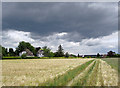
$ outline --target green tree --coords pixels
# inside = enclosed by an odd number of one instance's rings
[[[17,47],[15,51],[15,56],[19,56],[20,51]]]
[[[0,44],[0,59],[2,56],[2,46]]]
[[[100,55],[101,54],[97,53],[97,57],[100,57]]]
[[[67,57],[69,57],[69,53],[67,52],[65,53],[65,57],[69,58]]]
[[[22,54],[21,57],[21,59],[26,59],[27,55],[26,57],[26,54]]]
[[[21,41],[16,49],[17,49],[16,52],[18,56],[18,52],[19,53],[27,49],[29,49],[35,56],[36,54],[36,52],[34,47],[28,42],[26,42],[22,41],[22,43]]]
[[[15,56],[15,52],[14,52],[13,48],[9,48],[9,55],[11,56]]]
[[[58,49],[55,56],[58,57],[63,57],[64,55],[64,51],[62,50],[64,50],[60,44],[58,47]]]
[[[111,57],[115,56],[116,53],[112,51],[109,51],[107,54],[107,56]]]
[[[2,56],[7,56],[8,54],[7,48],[3,47],[2,48]]]
[[[78,56],[79,57],[80,57],[79,53]]]
[[[45,45],[42,49],[43,51],[43,55],[46,57],[53,57],[54,55],[54,53],[50,51],[52,50],[46,46]]]

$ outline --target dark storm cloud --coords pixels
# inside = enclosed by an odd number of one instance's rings
[[[39,2],[35,3],[31,2],[23,3],[9,3],[5,2],[4,4],[3,2],[3,30],[8,29],[13,29],[25,31],[29,31],[33,33],[39,34],[41,36],[49,35],[56,32],[68,32],[69,34],[63,38],[72,41],[81,41],[81,39],[86,38],[94,38],[102,36],[108,35],[116,31],[117,31],[117,12],[115,8],[117,7],[117,3],[81,3],[83,2],[77,3],[45,3]]]

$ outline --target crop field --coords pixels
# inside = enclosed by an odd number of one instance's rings
[[[12,60],[3,60],[2,63],[2,85],[5,86],[118,86],[118,71],[110,65],[104,60],[98,59],[86,58],[84,59],[30,59]]]

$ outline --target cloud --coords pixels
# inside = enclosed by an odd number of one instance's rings
[[[110,2],[104,3],[106,2],[100,3],[102,2],[92,3],[84,2],[76,3],[72,2],[72,3],[65,2],[61,2],[55,3],[56,2],[51,3],[47,2],[41,2],[37,3],[31,2],[33,3],[25,2],[17,3],[13,2],[9,3],[10,2],[3,2],[3,8],[2,6],[3,12],[3,30],[10,29],[16,29],[19,31],[28,31],[34,33],[43,37],[48,36],[55,33],[60,33],[65,32],[69,34],[64,36],[66,40],[66,41],[75,42],[80,42],[85,38],[95,38],[109,35],[110,34],[117,31],[118,27],[117,28],[118,22],[118,18],[117,3]]]
[[[67,36],[72,37],[66,32],[54,33],[50,35],[46,36],[38,35],[31,32],[20,31],[11,29],[3,31],[2,36],[3,42],[2,40],[2,45],[8,48],[13,47],[11,48],[15,48],[17,47],[19,42],[22,41],[30,42],[33,46],[37,47],[41,46],[40,47],[46,46],[45,45],[52,49],[52,51],[56,51],[59,44],[60,46],[60,43],[63,47],[66,53],[67,52],[72,53],[77,55],[78,53],[81,54],[95,54],[99,52],[100,53],[105,53],[109,51],[109,50],[113,50],[113,51],[117,52],[118,48],[118,32],[115,32],[109,35],[101,37],[95,38],[90,38],[82,39],[82,41],[80,42],[76,42],[67,40],[66,37]]]

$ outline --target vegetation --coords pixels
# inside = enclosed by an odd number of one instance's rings
[[[46,57],[54,57],[54,53],[50,51],[52,50],[46,46],[45,46],[42,48],[44,52],[43,55]]]
[[[52,86],[50,87],[55,86],[117,86],[118,78],[116,70],[111,68],[106,62],[100,59],[92,59],[88,58],[90,59],[46,59],[34,59],[36,60],[31,59],[27,60],[28,59],[16,60],[3,60],[2,62],[3,66],[3,70],[2,72],[3,76],[2,81],[3,79],[3,85],[8,86]],[[111,74],[108,74],[109,73]]]
[[[73,58],[77,57],[81,58],[80,57],[82,58],[83,57],[78,54],[77,56],[73,54],[69,54],[68,52],[64,53],[64,49],[63,49],[62,45],[60,45],[58,46],[58,50],[56,52],[52,52],[51,49],[46,46],[42,47],[43,48],[39,47],[36,48],[33,46],[28,42],[23,41],[18,43],[20,44],[17,46],[15,50],[12,48],[7,48],[3,47],[0,45],[1,50],[2,48],[1,52],[2,51],[0,55],[1,57],[2,55],[3,59],[7,59],[6,58],[11,56],[11,59],[14,55],[15,57],[20,56],[20,53],[27,50],[27,51],[32,52],[28,55],[26,55],[26,59],[27,58],[29,58],[27,56],[30,56],[34,58],[35,57],[36,59],[37,55],[37,54],[39,50],[43,50],[43,56],[47,58],[48,57],[49,58],[60,57],[64,58],[64,57],[68,58],[72,58],[73,56]],[[120,57],[120,54],[116,54],[115,52],[111,51],[109,51],[106,55],[108,56],[105,56],[106,58],[115,57]],[[94,58],[92,57],[97,58],[95,57],[101,58],[102,57],[102,54],[101,56],[98,52],[97,55],[92,55],[94,56],[88,55],[87,55],[83,58]],[[104,54],[103,56],[104,58]],[[38,58],[40,58],[39,56]],[[15,59],[14,57],[13,59]]]
[[[26,57],[26,54],[22,54],[21,57],[22,59],[26,59],[27,55]]]
[[[76,76],[82,71],[91,63],[94,61],[92,60],[88,62],[86,62],[86,63],[81,65],[77,67],[72,70],[67,71],[66,74],[65,74],[61,76],[59,76],[53,79],[54,80],[49,80],[45,83],[44,84],[40,84],[40,85],[45,86],[54,86],[52,85],[57,86],[61,86],[65,85]]]
[[[97,55],[98,59],[100,56],[100,54],[98,52]]]
[[[46,82],[47,80],[52,79],[60,75],[64,75],[68,70],[73,69],[80,65],[85,63],[91,60],[92,59],[34,59],[36,60],[32,59],[20,59],[22,60],[16,59],[18,60],[4,60],[2,61],[2,65],[3,71],[2,69],[3,80],[2,78],[3,82],[3,85],[8,86],[37,86],[42,83]]]
[[[66,51],[65,57],[68,58],[69,57],[69,53],[67,52]]]
[[[35,56],[36,54],[36,52],[34,47],[28,42],[26,42],[22,41],[22,43],[21,41],[16,49],[17,54],[18,54],[23,51],[25,51],[25,49],[29,49]]]
[[[64,56],[64,52],[62,46],[60,45],[59,44],[57,52],[55,54],[56,57],[63,57]]]

